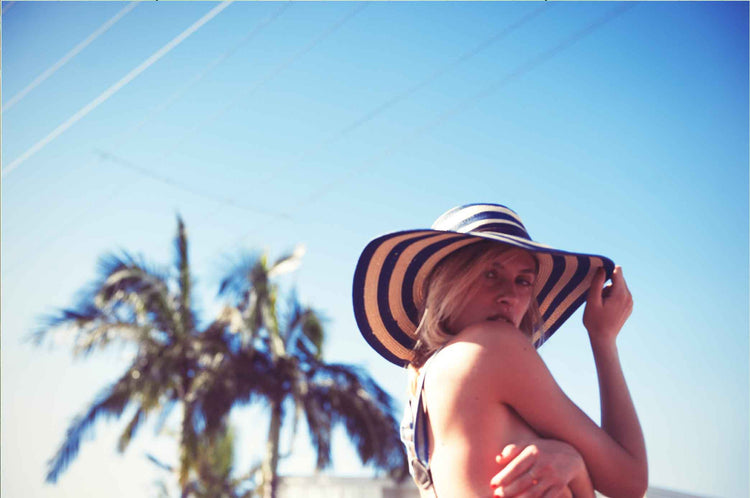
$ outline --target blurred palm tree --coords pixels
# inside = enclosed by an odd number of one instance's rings
[[[202,449],[195,460],[195,474],[183,489],[183,494],[195,498],[250,498],[254,496],[257,486],[254,481],[259,465],[249,471],[246,475],[239,477],[233,477],[232,473],[234,465],[235,434],[231,427],[223,426],[216,434],[210,435],[203,434],[199,436],[199,445]],[[151,455],[146,456],[160,468],[172,474],[179,474],[179,470],[170,465],[164,463]],[[157,484],[160,498],[169,498],[168,484],[161,479]]]
[[[267,497],[275,496],[281,429],[286,409],[294,408],[293,426],[295,435],[298,419],[304,415],[317,456],[317,468],[324,468],[331,463],[331,430],[340,423],[354,442],[362,462],[387,471],[399,479],[406,475],[406,459],[399,441],[392,399],[362,369],[340,364],[325,364],[322,359],[324,329],[316,311],[301,305],[292,291],[283,310],[279,304],[280,290],[275,278],[298,267],[304,250],[300,248],[270,264],[265,254],[244,256],[221,282],[219,295],[234,301],[203,329],[192,301],[192,283],[188,257],[188,242],[184,224],[179,217],[172,270],[162,270],[126,253],[105,255],[99,262],[99,277],[83,291],[76,305],[47,316],[33,337],[38,344],[54,332],[73,337],[73,354],[86,355],[119,342],[135,348],[134,358],[122,376],[99,394],[92,404],[70,424],[60,448],[48,463],[46,481],[54,483],[77,455],[81,441],[101,416],[121,416],[129,406],[134,412],[119,439],[118,450],[123,452],[144,422],[151,414],[158,413],[157,429],[161,427],[176,405],[182,409],[179,442],[178,480],[182,496],[225,496],[211,493],[232,488],[226,459],[228,418],[233,406],[262,401],[269,405],[271,417],[260,481],[256,487]]]
[[[264,498],[276,498],[280,436],[286,410],[293,409],[293,435],[300,417],[304,416],[312,443],[317,453],[316,467],[321,470],[331,464],[331,437],[333,428],[341,423],[354,444],[362,463],[387,471],[395,478],[402,479],[407,473],[406,458],[399,439],[392,398],[362,369],[349,365],[323,362],[324,329],[319,314],[310,307],[301,305],[294,292],[290,292],[284,309],[279,305],[280,291],[273,278],[299,266],[304,249],[299,246],[293,253],[283,256],[270,265],[266,254],[245,255],[230,270],[220,286],[220,295],[234,300],[234,306],[225,308],[224,319],[231,323],[229,331],[240,337],[241,350],[251,356],[263,356],[270,375],[263,394],[270,409],[270,420],[263,464],[261,489]]]
[[[172,269],[159,269],[127,253],[105,255],[99,262],[99,277],[82,292],[76,305],[45,317],[42,326],[33,335],[37,345],[52,333],[73,336],[73,355],[87,355],[116,343],[124,343],[135,348],[134,358],[122,376],[99,394],[92,404],[70,424],[62,444],[48,464],[46,480],[54,483],[78,454],[81,440],[100,417],[113,416],[119,418],[130,405],[135,411],[118,441],[118,451],[123,452],[148,416],[158,411],[160,427],[177,404],[181,409],[179,484],[183,489],[187,486],[190,470],[196,467],[200,436],[206,429],[205,404],[200,402],[211,370],[205,368],[215,362],[213,351],[205,347],[205,338],[217,336],[228,325],[219,318],[202,331],[197,328],[198,318],[192,302],[192,284],[188,258],[188,241],[183,221],[178,216],[178,228],[175,240],[175,255]]]

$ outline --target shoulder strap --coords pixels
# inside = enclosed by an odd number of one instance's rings
[[[414,443],[416,458],[414,465],[415,478],[423,490],[430,492],[433,498],[437,498],[431,474],[429,459],[429,418],[426,412],[423,399],[423,394],[424,384],[429,367],[433,359],[441,349],[438,349],[425,363],[421,369],[417,380],[416,405],[414,423]]]
[[[416,397],[417,405],[415,411],[415,425],[414,429],[415,435],[415,448],[418,459],[422,462],[426,463],[429,469],[429,443],[428,420],[423,399],[423,394],[424,384],[429,365],[434,355],[432,355],[423,366],[419,374],[417,385]]]

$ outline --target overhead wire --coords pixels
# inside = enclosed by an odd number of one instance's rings
[[[126,138],[139,130],[148,122],[156,116],[166,110],[178,100],[190,89],[198,83],[212,71],[231,56],[244,45],[254,38],[265,28],[271,24],[288,8],[292,5],[292,0],[287,0],[277,9],[272,13],[264,18],[234,45],[214,59],[205,67],[169,96],[146,113],[146,116],[135,125],[120,135],[120,140],[114,143],[111,147],[116,149]]]
[[[395,144],[382,150],[370,159],[338,178],[326,184],[292,206],[292,210],[296,211],[322,197],[338,185],[360,171],[383,159],[405,144],[468,108],[497,90],[501,87],[526,74],[561,53],[605,24],[633,7],[633,4],[626,4],[617,7],[587,25],[551,48],[537,55],[519,66],[504,77],[488,85],[481,90],[440,114],[437,118],[414,130],[405,136]],[[414,87],[423,86],[421,83],[404,92],[404,97],[397,96],[391,100],[395,103],[414,91]],[[271,215],[275,218],[290,217],[290,213],[262,213],[255,211],[259,214]],[[140,173],[154,177],[153,173],[131,164],[127,165],[133,169],[141,169]],[[112,160],[117,159],[100,151],[100,159],[105,160]],[[223,204],[237,207],[237,203],[230,199],[224,199]],[[153,178],[166,183],[174,185],[174,181],[168,178]],[[354,127],[359,126],[368,120],[364,119],[353,122]],[[239,237],[238,242],[243,240],[252,230]],[[389,107],[381,105],[377,109]],[[366,117],[373,114],[372,112],[365,115]],[[440,72],[436,71],[433,75]]]
[[[262,79],[239,97],[235,99],[227,106],[210,116],[208,120],[204,120],[183,136],[177,144],[163,153],[160,157],[166,157],[184,141],[190,134],[216,119],[225,112],[235,107],[240,98],[247,98],[260,88],[279,74],[290,65],[315,47],[365,8],[369,3],[361,3],[326,28],[316,37],[264,75]],[[149,169],[117,156],[100,148],[94,151],[101,159],[126,168],[136,173],[204,198],[212,200],[220,204],[278,219],[288,219],[289,217],[286,213],[267,210],[254,206],[249,206],[230,198],[220,197],[193,187],[167,176],[153,173]],[[275,19],[285,9],[280,9],[271,19]],[[216,60],[223,60],[227,58],[222,56]],[[212,63],[212,68],[216,65]]]
[[[304,158],[330,144],[335,142],[410,96],[451,70],[475,56],[532,20],[540,14],[553,7],[549,4],[542,4],[541,6],[526,14],[516,21],[504,27],[446,64],[442,65],[427,76],[408,88],[394,95],[356,119],[327,139],[319,142],[301,155],[293,162],[275,169],[271,177],[256,181],[255,186],[266,184],[274,178],[279,176]],[[147,169],[129,162],[130,170],[148,176],[153,176]],[[177,188],[181,188],[182,182],[163,176],[158,180]],[[239,203],[229,198],[220,199],[214,198],[218,202],[233,207],[239,207],[243,209]],[[115,155],[99,150],[94,151],[105,159],[115,159]],[[288,216],[280,213],[271,214],[278,218],[288,218]],[[119,159],[113,163],[125,166],[126,161]],[[202,197],[213,198],[209,193],[201,193]],[[192,192],[192,188],[186,186],[185,190]],[[247,209],[256,211],[253,207]]]
[[[558,55],[602,26],[634,7],[636,3],[626,3],[617,6],[566,38],[551,48],[530,59],[516,68],[504,77],[493,82],[474,94],[464,99],[454,106],[442,113],[433,120],[406,135],[394,145],[382,151],[371,159],[339,178],[325,185],[297,203],[293,208],[299,208],[322,196],[337,184],[342,182],[363,169],[383,159],[405,144],[462,112],[507,84],[528,73],[540,65]]]
[[[55,225],[56,229],[51,236],[45,238],[42,242],[35,244],[36,251],[32,251],[31,254],[24,253],[24,259],[23,264],[18,264],[8,268],[3,263],[1,277],[4,285],[7,285],[7,281],[18,273],[19,270],[26,270],[20,274],[20,281],[34,268],[39,255],[50,249],[50,246],[61,237],[70,233],[70,226],[78,226],[82,216],[79,214],[78,216],[66,217],[62,222]],[[100,212],[105,204],[109,203],[118,195],[130,186],[127,182],[120,182],[113,188],[108,190],[107,194],[99,198],[90,199],[81,214],[84,215],[95,210]]]
[[[261,183],[268,183],[318,151],[334,143],[428,85],[451,70],[472,58],[529,22],[542,13],[552,8],[553,4],[544,3],[537,8],[523,16],[516,21],[489,36],[473,47],[446,64],[441,66],[413,85],[387,99],[350,123],[334,134],[310,147],[286,164],[274,169],[269,177],[263,179]]]
[[[415,129],[396,143],[341,177],[325,185],[297,203],[293,208],[298,208],[313,201],[322,196],[334,186],[350,177],[355,173],[383,159],[405,144],[447,120],[459,114],[505,85],[528,73],[540,65],[558,55],[602,26],[634,7],[636,3],[626,3],[617,6],[566,38],[551,48],[530,59],[516,68],[504,77],[493,82],[474,94],[464,99],[454,106],[442,113],[433,120],[422,126]]]
[[[165,157],[181,146],[184,141],[191,135],[215,121],[226,112],[237,107],[239,101],[252,95],[259,89],[274,78],[298,59],[310,51],[368,6],[369,2],[358,3],[358,5],[327,28],[314,39],[289,57],[277,65],[262,78],[245,92],[218,111],[198,123],[189,130],[169,149],[160,157]]]
[[[383,149],[372,157],[339,177],[327,183],[293,205],[286,213],[291,217],[296,211],[322,197],[339,185],[363,170],[382,160],[407,143],[449,119],[459,114],[505,85],[519,78],[568,49],[573,45],[591,34],[601,27],[634,7],[636,3],[625,3],[617,6],[564,39],[553,47],[542,52],[523,63],[502,78],[491,83],[472,95],[464,99],[435,118],[422,126],[416,128],[404,136],[392,146]],[[239,243],[250,234],[267,225],[266,221],[257,225],[239,237],[236,241]]]
[[[10,163],[7,167],[2,169],[2,179],[49,143],[59,136],[134,79],[209,21],[230,5],[234,0],[225,0],[216,6],[185,30],[173,39],[93,100],[39,141]]]
[[[245,204],[241,204],[234,200],[229,198],[222,198],[190,186],[186,183],[175,180],[172,178],[157,174],[146,168],[137,165],[130,161],[101,150],[96,151],[102,161],[108,161],[119,165],[125,168],[136,172],[151,179],[189,193],[227,206],[262,215],[277,218],[288,218],[288,215],[274,211],[254,206],[249,206]]]
[[[222,198],[194,188],[168,177],[156,174],[149,170],[108,152],[101,150],[93,151],[99,158],[100,163],[106,161],[123,167],[154,180],[224,205],[275,218],[286,218],[285,214],[241,204],[232,199]],[[184,86],[167,99],[170,104],[177,100],[187,89],[187,87],[196,83],[218,65],[225,60],[243,44],[256,35],[260,28],[266,26],[273,21],[290,6],[292,2],[285,2],[285,4],[262,22],[236,45],[210,63],[208,67],[191,80],[189,85]],[[275,68],[276,70],[266,77],[265,81],[269,80],[290,64],[303,55],[328,36],[364,8],[367,4],[363,4],[350,12],[327,29],[312,42],[283,63]],[[125,189],[119,187],[108,197],[109,201]],[[61,230],[44,245],[46,245],[60,237],[65,231]],[[151,111],[150,117],[164,110],[167,106],[163,106]],[[3,272],[3,278],[7,278],[8,272]],[[89,212],[88,207],[82,214]],[[139,125],[144,125],[143,120]]]
[[[20,91],[3,104],[1,108],[2,112],[6,112],[25,97],[29,93],[35,88],[51,76],[101,35],[107,31],[123,17],[135,8],[139,2],[131,2],[103,24],[51,66],[40,74]],[[5,7],[2,12],[5,13]]]
[[[240,203],[231,198],[221,197],[193,187],[167,176],[154,173],[150,170],[109,152],[97,148],[95,152],[101,159],[126,168],[137,173],[173,187],[227,206],[275,218],[289,218],[286,214]],[[274,78],[290,65],[315,47],[365,8],[368,3],[363,3],[352,9],[325,29],[319,35],[289,57],[276,66],[246,92],[218,112],[213,114],[209,119],[202,122],[184,136],[176,146],[163,153],[161,157],[166,157],[189,136],[192,131],[196,131],[228,110],[235,107],[239,98],[245,98],[257,91],[261,86]],[[236,45],[233,49],[223,54],[209,65],[211,69],[227,58],[240,45]],[[288,6],[288,2],[265,22],[259,28],[276,19]],[[249,36],[253,36],[258,32],[257,28]],[[174,101],[171,97],[167,100]],[[208,71],[203,71],[202,75]]]

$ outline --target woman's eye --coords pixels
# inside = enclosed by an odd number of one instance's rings
[[[518,279],[518,281],[519,285],[526,286],[531,286],[534,284],[531,282],[532,281],[527,279],[521,278],[522,279]]]
[[[489,270],[485,272],[485,278],[492,279],[496,278],[497,277],[497,273],[493,270]]]

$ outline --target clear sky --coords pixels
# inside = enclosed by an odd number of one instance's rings
[[[53,455],[73,417],[125,368],[132,351],[122,350],[84,360],[72,360],[65,346],[36,348],[23,341],[43,313],[72,303],[76,291],[95,276],[97,256],[123,248],[165,265],[170,261],[177,212],[187,224],[200,305],[207,320],[220,304],[214,297],[225,259],[243,248],[266,248],[275,256],[301,242],[308,248],[302,268],[283,282],[328,316],[327,358],[363,365],[403,404],[405,374],[370,351],[358,332],[351,309],[351,279],[358,255],[370,239],[388,231],[429,226],[445,209],[471,202],[499,202],[519,212],[534,239],[561,248],[607,255],[623,267],[636,308],[619,339],[622,361],[646,436],[652,485],[704,495],[732,498],[748,494],[748,2],[675,3],[235,3],[200,23],[190,37],[174,39],[219,5],[207,2],[143,2],[123,13],[126,2],[2,2],[2,495],[10,497],[152,496],[158,479],[174,480],[145,459],[146,452],[176,463],[173,441],[148,425],[124,455],[115,453],[116,439],[124,421],[103,421],[56,486],[43,484],[45,462]],[[595,371],[579,311],[540,351],[565,392],[597,421],[599,416]],[[261,409],[244,409],[232,416],[240,434],[239,471],[258,457],[268,418]],[[343,436],[335,444],[334,474],[364,475]],[[281,472],[303,474],[312,471],[313,457],[303,436]]]

